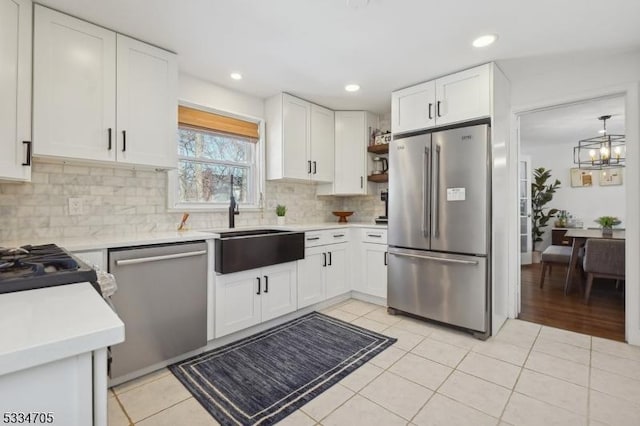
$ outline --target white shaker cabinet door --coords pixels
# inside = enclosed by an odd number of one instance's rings
[[[366,194],[367,190],[366,181],[366,159],[367,135],[365,127],[366,125],[366,111],[337,111],[335,114],[335,168],[335,172],[334,193],[339,195],[354,194]]]
[[[311,169],[311,161],[309,157],[310,126],[311,106],[309,102],[302,100],[283,93],[282,106],[282,126],[284,169],[284,178],[309,180]]]
[[[117,138],[117,159],[119,163],[140,164],[159,167],[177,168],[177,59],[175,54],[119,34],[117,34],[117,123],[118,127]]]
[[[434,80],[421,84],[393,92],[392,95],[392,133],[400,133],[419,130],[435,126],[436,108],[436,89]]]
[[[327,260],[328,265],[326,269],[326,299],[347,293],[351,290],[348,278],[348,271],[347,267],[348,261],[348,256],[347,243],[326,246],[328,261]]]
[[[30,1],[24,0],[0,0],[0,62],[2,69],[0,73],[0,152],[0,179],[27,181],[31,178],[30,155],[31,131],[31,44],[32,6]]]
[[[287,314],[297,309],[297,269],[296,262],[287,262],[289,263],[279,264],[262,268],[262,288],[260,297],[262,306],[262,322]]]
[[[36,5],[34,23],[33,131],[34,155],[95,160],[112,160],[116,159],[114,138],[116,113],[116,33],[41,6]]]
[[[321,246],[319,247],[305,248],[305,255],[304,259],[298,261],[298,270],[299,274],[298,279],[298,309],[320,302],[325,300],[325,295],[324,278],[326,263],[326,258],[325,247]]]
[[[216,338],[253,326],[261,322],[261,300],[258,294],[261,290],[261,282],[261,269],[252,270],[215,276],[215,334]]]
[[[436,121],[438,126],[490,116],[491,112],[491,64],[480,66],[443,77],[436,80]]]
[[[387,299],[387,246],[382,244],[362,243],[362,254],[364,285],[365,292],[371,295]]]
[[[328,109],[312,104],[311,107],[311,153],[310,158],[312,162],[312,180],[320,182],[332,182],[334,179],[334,116],[334,112]]]

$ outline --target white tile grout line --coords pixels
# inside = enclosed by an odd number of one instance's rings
[[[507,408],[514,393],[526,364],[530,356],[534,346],[541,333],[542,327],[540,327],[533,342],[521,367],[518,375],[505,404],[499,418],[499,422],[502,421]]]

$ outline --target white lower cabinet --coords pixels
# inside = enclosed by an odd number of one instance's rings
[[[298,261],[299,279],[298,308],[305,307],[351,291],[348,279],[347,267],[348,257],[347,243],[340,243],[306,248],[304,260]]]
[[[387,298],[387,268],[388,260],[387,246],[382,244],[362,243],[362,252],[361,256],[362,264],[362,278],[361,289],[364,293],[383,298]]]
[[[298,291],[298,307],[302,308],[325,300],[325,290],[324,286],[325,282],[324,272],[326,259],[325,246],[305,248],[305,258],[298,261],[299,282]]]
[[[215,280],[215,337],[220,337],[238,331],[291,312],[295,311],[297,307],[297,268],[296,261],[277,265],[229,274],[218,275]]]

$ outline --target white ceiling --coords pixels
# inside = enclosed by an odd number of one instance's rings
[[[178,52],[181,71],[254,96],[267,97],[281,91],[286,91],[334,109],[369,109],[376,112],[389,111],[391,91],[487,61],[580,51],[640,47],[638,24],[640,0],[545,0],[525,1],[503,0],[467,0],[445,1],[421,0],[370,0],[366,7],[353,8],[344,0],[40,0],[43,4],[151,43]],[[471,48],[473,38],[486,33],[498,33],[500,38],[493,46],[482,49]],[[359,93],[346,93],[343,85],[356,81],[362,88]],[[242,72],[244,79],[236,82],[229,79],[229,72]]]
[[[599,136],[598,131],[602,129],[602,122],[597,118],[603,115],[612,115],[611,119],[607,120],[607,133],[612,134],[625,134],[625,99],[622,95],[617,97],[596,99],[577,104],[561,106],[554,108],[522,115],[520,119],[520,140],[523,148],[532,147],[538,145],[565,144],[570,143],[577,145],[579,140]]]

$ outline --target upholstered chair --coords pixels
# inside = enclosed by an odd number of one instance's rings
[[[583,269],[587,275],[587,279],[584,302],[588,304],[594,278],[600,278],[613,279],[617,281],[621,281],[625,280],[625,241],[612,239],[587,239],[583,261]]]

